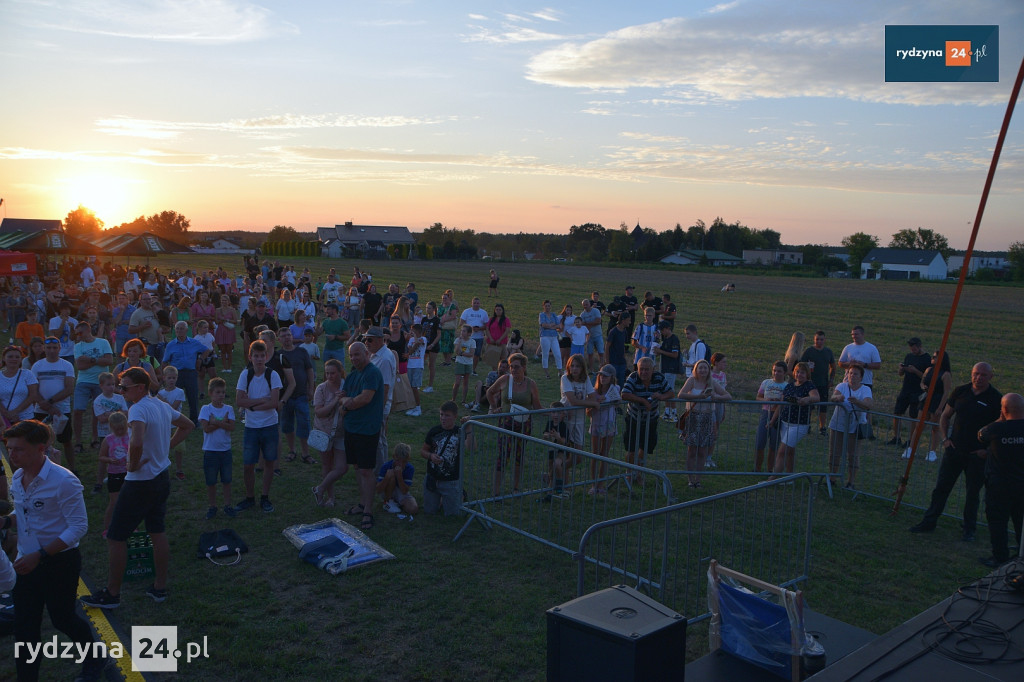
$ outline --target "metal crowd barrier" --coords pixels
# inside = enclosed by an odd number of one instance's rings
[[[707,568],[712,558],[737,570],[781,586],[790,586],[809,578],[811,530],[816,477],[808,474],[796,474],[740,489],[596,523],[584,532],[574,557],[578,562],[577,596],[618,584],[629,584],[688,617],[690,624],[710,616],[707,610]]]
[[[868,412],[873,428],[874,439],[856,441],[856,454],[859,461],[852,490],[844,487],[849,478],[850,453],[846,439],[839,439],[839,447],[830,453],[831,432],[820,435],[817,416],[819,406],[826,410],[826,426],[830,421],[836,403],[824,402],[813,406],[809,431],[796,447],[794,471],[819,476],[831,497],[837,487],[844,494],[894,502],[899,479],[903,476],[907,462],[903,457],[907,445],[890,445],[893,420],[901,422],[901,440],[909,440],[917,420],[877,411]],[[661,419],[643,423],[658,430],[658,445],[639,463],[648,468],[670,475],[678,491],[684,489],[687,483],[677,477],[692,474],[711,476],[721,484],[723,477],[768,477],[772,473],[763,469],[760,474],[754,471],[757,428],[762,406],[775,406],[780,403],[738,400],[716,403],[724,413],[705,468],[687,468],[687,444],[679,439],[676,426]],[[935,461],[927,461],[933,423],[928,423],[923,432],[915,458],[915,464],[902,504],[915,509],[927,509],[943,452],[937,450]],[[962,476],[948,499],[943,515],[961,520],[965,486]],[[617,417],[618,434],[612,441],[608,457],[624,461],[627,450],[623,442],[625,416]],[[532,411],[535,434],[543,430],[543,423],[555,412],[566,413],[578,408],[565,407]],[[496,423],[503,415],[474,415],[473,421],[480,423]],[[665,402],[682,414],[685,402],[673,400]],[[590,439],[587,435],[585,449],[589,449]]]
[[[458,540],[472,522],[477,521],[488,527],[496,525],[518,533],[556,549],[572,554],[585,530],[597,522],[663,507],[675,501],[670,480],[664,473],[549,442],[538,437],[544,430],[543,415],[532,414],[532,435],[515,432],[481,420],[468,421],[461,426],[463,442],[469,444],[462,459],[462,480],[465,497],[463,508],[470,516],[453,540]],[[574,462],[564,477],[563,494],[555,495],[554,459]]]

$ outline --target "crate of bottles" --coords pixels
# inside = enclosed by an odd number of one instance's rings
[[[124,581],[153,580],[155,574],[153,556],[153,548],[151,539],[147,533],[136,530],[127,541],[127,562],[124,577]]]

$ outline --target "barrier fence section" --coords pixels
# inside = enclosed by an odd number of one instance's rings
[[[463,509],[470,516],[454,539],[458,539],[474,520],[486,526],[497,525],[570,554],[574,552],[583,533],[594,523],[663,507],[675,501],[670,480],[664,473],[596,455],[574,448],[555,444],[535,436],[543,433],[545,421],[534,413],[531,420],[520,422],[502,422],[508,429],[483,421],[468,421],[461,426],[466,455],[462,457]],[[562,481],[562,493],[555,490],[558,479]]]
[[[625,582],[649,594],[652,598],[688,617],[690,624],[708,617],[706,570],[711,560],[779,586],[790,586],[809,578],[812,513],[816,482],[811,474],[796,474],[776,480],[594,524],[582,535],[575,558],[578,564],[577,596]]]
[[[795,448],[794,471],[815,474],[822,478],[831,496],[837,487],[843,494],[864,496],[894,502],[897,485],[906,468],[906,444],[917,424],[915,419],[878,412],[868,412],[874,439],[845,438],[827,428],[835,410],[840,409],[835,403],[823,402],[808,408],[811,412],[808,432]],[[658,444],[637,461],[644,466],[670,475],[678,492],[686,489],[686,482],[676,478],[682,475],[712,475],[720,489],[726,476],[771,476],[768,467],[778,436],[775,432],[759,443],[758,428],[762,415],[779,406],[779,402],[732,400],[712,403],[718,417],[716,431],[706,458],[698,456],[680,436],[674,419],[667,423],[663,416],[639,421],[638,440],[646,443],[653,430]],[[902,504],[912,508],[927,509],[943,452],[930,447],[933,434],[939,444],[938,424],[928,423],[921,437],[907,491]],[[618,434],[611,440],[608,457],[624,461],[630,452],[638,453],[637,442],[626,444],[624,438],[626,417],[621,414],[617,417]],[[950,496],[943,514],[961,520],[966,485],[961,477]],[[556,412],[566,415],[581,408],[551,408],[532,412],[535,434],[543,431],[543,424]],[[475,415],[472,421],[490,423],[506,418],[501,415]],[[679,414],[685,412],[686,402],[673,400],[665,403]],[[899,443],[891,443],[896,423],[899,427]],[[825,433],[820,432],[819,411],[824,413]],[[758,472],[758,445],[762,445],[762,462]],[[852,475],[852,488],[845,488]],[[929,462],[929,451],[935,453]]]

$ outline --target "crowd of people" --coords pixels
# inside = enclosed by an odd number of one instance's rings
[[[451,288],[422,305],[414,283],[390,284],[379,294],[371,274],[356,268],[345,282],[334,268],[315,280],[308,270],[247,258],[245,273],[150,270],[84,262],[46,265],[43,277],[0,279],[0,304],[13,340],[0,357],[0,411],[15,479],[0,478],[0,497],[54,500],[43,523],[12,513],[2,524],[17,533],[15,608],[19,638],[33,642],[44,602],[59,629],[81,639],[70,582],[81,562],[76,549],[86,529],[82,479],[94,475],[92,493],[109,492],[102,532],[108,543],[109,569],[105,587],[81,601],[98,609],[119,607],[128,536],[143,522],[154,543],[155,580],[145,594],[158,602],[166,600],[168,552],[164,518],[172,480],[188,477],[179,447],[197,426],[201,434],[209,519],[251,511],[274,512],[271,492],[282,461],[320,464],[320,482],[310,491],[317,506],[335,507],[335,484],[354,466],[359,498],[345,509],[365,532],[374,528],[376,505],[406,521],[419,512],[458,515],[463,501],[460,461],[466,447],[458,423],[473,412],[501,414],[501,427],[515,434],[534,434],[534,429],[553,444],[544,478],[546,503],[566,496],[582,449],[608,456],[619,433],[635,483],[658,443],[658,421],[667,421],[685,444],[689,487],[701,488],[701,471],[716,467],[712,455],[726,411],[728,357],[709,348],[693,323],[676,327],[678,311],[669,294],[636,296],[632,285],[606,305],[596,290],[576,308],[542,301],[535,334],[515,328],[500,301],[484,308],[478,296],[461,309]],[[1020,529],[1024,479],[1024,438],[1013,448],[1002,430],[1024,424],[1024,404],[1016,394],[1002,396],[990,386],[991,367],[975,365],[971,384],[953,388],[948,356],[928,356],[915,336],[897,373],[903,383],[893,414],[924,412],[938,423],[926,459],[945,448],[932,506],[914,532],[932,531],[961,470],[967,479],[963,538],[973,540],[987,442],[1006,455],[988,459],[988,505],[993,548],[989,563],[1006,560],[1006,525],[1011,517]],[[837,476],[845,456],[848,489],[856,487],[858,441],[870,431],[875,373],[883,366],[879,352],[859,325],[837,358],[827,346],[825,332],[818,330],[808,348],[800,331],[756,392],[761,405],[753,469],[779,476],[794,471],[796,446],[811,430],[815,413],[820,434],[829,435],[831,471]],[[387,426],[391,414],[422,417],[421,394],[432,393],[446,366],[453,377],[451,392],[418,448],[427,465],[419,500],[413,488],[412,447],[402,442],[389,449]],[[505,437],[495,452],[493,494],[522,487],[524,440]],[[549,380],[557,370],[559,401],[544,406],[537,381],[526,374],[531,354]],[[241,428],[243,495],[235,501],[232,433]],[[604,465],[593,460],[587,495],[606,495]],[[80,471],[81,455],[96,452],[96,472]],[[32,679],[35,667],[18,659],[19,678]],[[487,297],[497,297],[499,277],[491,270]],[[82,675],[95,680],[100,662],[89,660]],[[904,445],[897,419],[890,444]],[[229,401],[227,377],[236,373],[234,398]],[[999,418],[999,400],[1006,427],[985,427]]]

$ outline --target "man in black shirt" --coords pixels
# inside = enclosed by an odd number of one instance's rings
[[[905,444],[900,441],[900,429],[902,421],[897,418],[909,409],[910,419],[917,420],[919,408],[919,399],[921,392],[920,384],[924,373],[931,364],[931,359],[928,353],[923,352],[921,338],[913,337],[907,341],[910,351],[899,366],[898,374],[903,380],[903,384],[893,409],[893,437],[887,444],[901,446]]]
[[[627,337],[631,339],[634,328],[636,313],[639,307],[637,298],[634,294],[634,287],[630,285],[625,287],[625,295],[621,297],[621,301],[625,308],[625,312],[629,317],[629,322],[627,328]]]
[[[824,401],[831,395],[830,390],[836,367],[836,361],[832,350],[825,345],[825,333],[822,329],[815,332],[813,345],[805,350],[800,358],[800,362],[806,362],[811,370],[811,380],[814,384],[823,402],[818,407],[818,415],[819,431],[822,435],[826,435],[826,416],[827,406]]]
[[[669,293],[665,293],[662,297],[662,307],[660,313],[661,321],[669,323],[669,328],[674,330],[674,324],[677,312],[677,308],[675,304],[671,302],[671,297]]]
[[[310,431],[310,415],[309,406],[315,386],[313,366],[307,350],[295,345],[291,329],[286,327],[278,332],[282,350],[274,355],[274,360],[279,357],[282,368],[291,368],[294,389],[289,394],[286,387],[285,397],[281,402],[280,430],[288,444],[288,452],[285,457],[286,462],[294,461],[296,457],[295,442],[296,434],[299,440],[302,461],[309,464],[317,463],[309,454],[308,439]],[[283,376],[281,381],[287,387]]]
[[[950,420],[955,416],[951,435],[942,442],[946,448],[941,461],[937,482],[931,496],[931,503],[922,520],[909,530],[913,533],[926,533],[934,530],[948,498],[961,473],[965,475],[966,489],[963,512],[963,542],[974,542],[980,491],[984,483],[986,446],[978,438],[978,430],[999,418],[1002,394],[989,383],[994,373],[989,363],[981,362],[972,367],[971,382],[954,389],[940,418],[941,433],[950,433]]]
[[[992,568],[997,567],[1009,559],[1007,536],[1008,520],[1012,518],[1015,530],[1015,538],[1020,540],[1024,521],[1024,397],[1016,393],[1003,395],[1000,420],[982,428],[978,434],[979,441],[989,446],[986,468],[986,518],[988,523],[993,554],[987,558],[980,558],[981,563]]]

